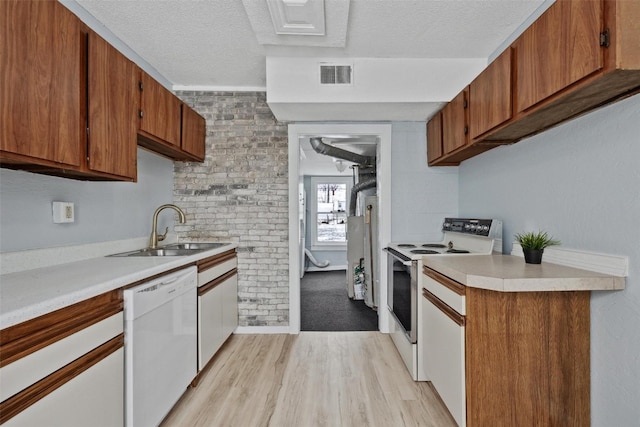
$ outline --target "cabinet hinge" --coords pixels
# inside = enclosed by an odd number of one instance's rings
[[[139,90],[142,91],[144,90],[144,86],[142,81],[140,81],[138,82]]]
[[[610,45],[610,31],[607,27],[604,31],[600,33],[600,46],[608,48]]]
[[[143,118],[144,114],[142,110],[139,110],[139,118]]]
[[[465,98],[463,102],[463,107],[464,109],[468,108],[468,102]]]

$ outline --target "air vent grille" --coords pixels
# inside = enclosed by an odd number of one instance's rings
[[[352,80],[352,65],[320,65],[320,83],[324,85],[351,84]]]

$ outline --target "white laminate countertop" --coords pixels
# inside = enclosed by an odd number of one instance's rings
[[[145,257],[112,257],[106,256],[47,267],[0,275],[0,330],[56,310],[178,267],[190,265],[201,259],[213,256],[237,247],[234,242],[224,246],[187,256]]]
[[[457,257],[453,256],[427,256],[423,257],[423,264],[428,267],[466,286],[490,290],[507,292],[546,291],[580,291],[603,290],[619,290],[625,288],[625,278],[551,263],[533,264],[526,264],[523,258],[510,255],[484,255]]]

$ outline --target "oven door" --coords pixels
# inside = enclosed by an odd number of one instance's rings
[[[391,248],[386,248],[388,255],[388,294],[387,303],[390,311],[397,322],[403,329],[406,336],[410,343],[416,343],[417,339],[417,277],[418,261],[409,258]]]

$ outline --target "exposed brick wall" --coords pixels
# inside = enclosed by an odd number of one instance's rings
[[[217,92],[183,91],[176,94],[204,117],[207,123],[205,163],[175,163],[174,202],[185,210],[188,222],[183,225],[176,224],[175,229],[181,239],[205,241],[229,241],[238,243],[239,267],[239,322],[241,326],[288,326],[289,295],[288,240],[288,166],[287,125],[277,122],[266,102],[266,94],[262,92]]]

